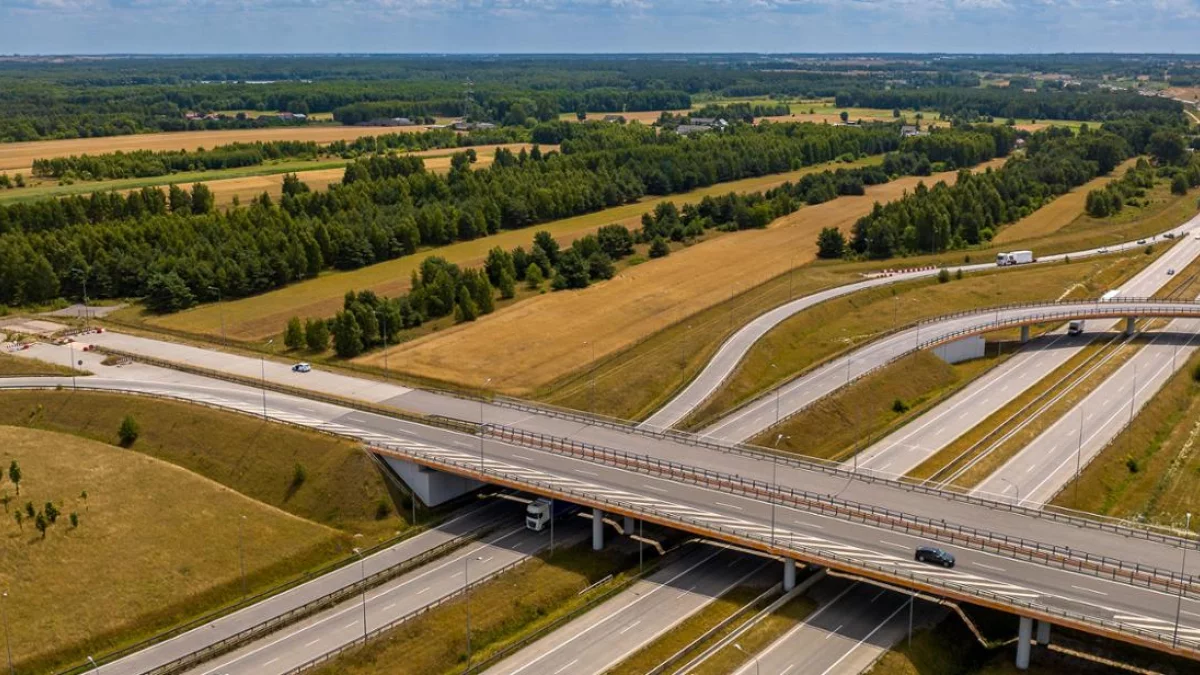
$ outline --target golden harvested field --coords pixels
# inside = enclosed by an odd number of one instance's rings
[[[244,204],[266,191],[274,198],[279,198],[282,192],[282,185],[285,174],[274,174],[204,181],[214,193],[217,206],[227,206],[231,204],[235,196]],[[314,190],[322,190],[335,183],[340,183],[345,171],[343,167],[298,171],[297,176]],[[452,154],[466,149],[434,149],[403,154],[425,157],[424,164],[428,170],[439,173],[445,173],[449,171]],[[496,147],[505,147],[515,152],[532,147],[530,143],[515,143],[511,144],[478,146],[474,148],[479,156],[473,167],[480,168],[490,166],[493,161]],[[546,150],[555,150],[558,146],[542,146]]]
[[[282,127],[212,131],[175,132],[91,138],[25,142],[0,144],[0,171],[28,173],[34,159],[135,150],[192,150],[237,142],[293,140],[327,143],[338,140],[353,140],[361,137],[400,132],[418,132],[427,130],[424,126],[404,127],[329,126]]]
[[[492,378],[492,387],[507,393],[524,394],[588,363],[594,343],[596,359],[604,357],[693,314],[729,299],[736,290],[744,290],[815,259],[817,234],[822,227],[837,226],[846,231],[877,202],[893,201],[923,180],[927,183],[956,178],[954,171],[926,178],[908,177],[868,188],[865,196],[844,197],[819,205],[807,207],[773,222],[767,229],[725,235],[676,252],[668,257],[630,268],[612,279],[580,291],[545,294],[465,324],[390,349],[390,364],[414,375],[479,385],[482,372]],[[360,358],[361,363],[382,363],[382,351]],[[1002,165],[1002,159],[980,167]]]
[[[332,316],[342,305],[344,293],[348,290],[370,289],[382,295],[394,296],[408,290],[411,272],[419,267],[421,260],[430,255],[439,255],[459,265],[480,265],[491,248],[500,246],[508,250],[519,245],[528,247],[536,231],[548,230],[564,245],[606,224],[621,223],[631,227],[640,226],[640,216],[662,201],[673,201],[679,204],[697,202],[708,195],[765,190],[808,173],[832,168],[858,166],[880,162],[880,156],[852,164],[827,163],[783,174],[777,174],[719,184],[680,195],[644,199],[638,202],[518,230],[506,231],[487,237],[429,250],[349,272],[330,272],[316,278],[261,295],[220,304],[212,304],[165,316],[145,318],[148,324],[176,330],[220,336],[222,315],[228,336],[240,340],[259,340],[277,334],[291,316],[312,317]]]
[[[304,557],[338,539],[338,532],[265,505],[164,461],[104,443],[47,431],[0,426],[0,459],[6,467],[15,459],[24,473],[20,492],[0,522],[4,551],[0,569],[9,597],[5,600],[13,654],[19,672],[52,672],[64,657],[81,660],[87,654],[101,654],[126,636],[221,586],[239,584],[238,517],[246,515],[242,531],[247,574],[253,576],[292,556]],[[43,539],[30,521],[19,528],[12,513],[29,500],[38,508],[52,500],[63,513]],[[69,513],[78,512],[79,527],[71,528]],[[15,497],[10,483],[5,491]]]
[[[1074,219],[1083,214],[1088,192],[1104,187],[1114,180],[1123,176],[1127,170],[1135,165],[1137,160],[1133,158],[1123,163],[1108,175],[1099,177],[1059,197],[1018,222],[1004,228],[992,239],[993,243],[1000,244],[1043,236],[1056,232],[1070,224]]]

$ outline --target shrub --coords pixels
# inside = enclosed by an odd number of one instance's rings
[[[297,489],[305,483],[307,479],[307,473],[305,467],[301,464],[297,462],[294,466],[294,470],[291,485],[292,489]]]
[[[1125,459],[1125,464],[1128,470],[1132,474],[1137,474],[1140,470],[1140,465],[1137,459],[1131,455],[1127,455]]]
[[[375,520],[385,520],[391,513],[391,505],[384,499],[380,499],[376,506],[375,515]]]
[[[138,438],[140,434],[140,427],[134,418],[130,415],[126,415],[122,421],[118,431],[118,435],[121,447],[130,447]]]
[[[943,268],[938,272],[937,278],[939,283],[945,283],[950,282],[951,276],[947,268]]]
[[[910,408],[910,407],[906,402],[899,398],[896,398],[892,404],[892,408],[893,412],[900,414],[907,412]]]
[[[649,257],[653,259],[667,256],[670,252],[669,244],[661,237],[656,237],[652,242],[649,251]]]

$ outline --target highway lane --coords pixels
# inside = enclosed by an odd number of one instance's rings
[[[278,595],[268,598],[246,608],[204,624],[169,640],[155,644],[119,660],[104,665],[104,673],[136,675],[168,663],[259,624],[268,619],[300,606],[359,580],[361,573],[358,565],[350,565],[326,574]],[[512,503],[497,500],[481,504],[463,515],[426,532],[367,557],[363,560],[363,570],[370,575],[393,566],[462,535],[490,525],[503,518],[514,519],[517,508]]]
[[[734,675],[831,675],[841,673],[858,673],[870,666],[880,655],[907,634],[909,615],[909,596],[865,583],[837,577],[827,577],[812,588],[807,595],[819,604],[817,609],[797,625],[757,654],[757,663],[752,659],[734,671]],[[927,602],[917,601],[913,608],[913,624],[917,629],[943,614],[944,610]]]
[[[1109,377],[975,489],[979,493],[1002,494],[1027,506],[1039,506],[1050,500],[1118,434],[1167,381],[1177,368],[1184,366],[1196,349],[1200,324],[1199,320],[1175,320]]]
[[[760,338],[790,316],[827,300],[874,287],[934,276],[939,272],[935,269],[866,280],[830,289],[797,299],[756,317],[727,340],[701,372],[675,397],[642,423],[649,428],[667,428],[677,424],[698,407],[731,375],[739,362]],[[1099,255],[1101,248],[1040,257],[1039,263],[1059,262],[1068,257],[1074,260]],[[960,269],[965,273],[997,268],[993,262],[948,268],[953,271]],[[1137,246],[1133,241],[1107,247],[1106,251],[1118,251]],[[1188,223],[1169,231],[1173,233],[1187,232],[1200,220],[1194,219]],[[1159,241],[1161,236],[1148,238]]]
[[[845,463],[860,470],[868,469],[882,474],[904,475],[948,445],[1071,359],[1094,339],[1112,339],[1102,333],[1114,328],[1119,322],[1095,320],[1087,322],[1084,336],[1067,336],[1063,328],[1033,342],[1024,350],[917,419],[881,440]],[[1159,291],[1172,277],[1166,273],[1169,269],[1182,270],[1200,254],[1200,240],[1190,237],[1180,241],[1169,250],[1118,288],[1125,297],[1148,297]],[[1172,331],[1188,324],[1174,324]]]
[[[537,675],[545,673],[570,673],[574,675],[599,675],[624,661],[639,650],[738,585],[751,582],[765,586],[776,581],[780,570],[766,560],[739,551],[711,545],[697,544],[686,555],[634,584],[630,588],[486,671],[489,675]]]
[[[548,536],[527,530],[518,518],[510,518],[508,526],[483,540],[367,592],[365,600],[367,631],[373,630],[460,591],[468,583],[486,578],[507,565],[525,559],[548,545]],[[364,633],[363,598],[357,596],[336,606],[187,672],[193,675],[272,675],[286,672],[362,637]],[[562,527],[564,539],[581,539],[587,527],[564,522]],[[465,628],[463,634],[438,636],[442,640],[465,640]]]

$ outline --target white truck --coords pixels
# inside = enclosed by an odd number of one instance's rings
[[[552,520],[558,520],[579,510],[579,506],[570,502],[559,500],[553,500],[545,498],[539,498],[528,504],[526,512],[526,523],[527,529],[539,532],[547,528]]]
[[[1033,263],[1035,259],[1032,251],[1026,250],[1021,251],[1005,252],[998,253],[996,262],[997,266],[1004,266]]]
[[[1068,329],[1068,335],[1074,336],[1081,335],[1084,329],[1085,321],[1081,319],[1070,321]]]

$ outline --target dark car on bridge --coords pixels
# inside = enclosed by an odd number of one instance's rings
[[[955,564],[955,558],[951,553],[935,547],[923,546],[916,549],[915,560],[920,562],[924,562],[941,565],[945,567],[952,568]]]

